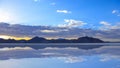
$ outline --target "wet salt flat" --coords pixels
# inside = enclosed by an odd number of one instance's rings
[[[120,43],[0,43],[0,45],[5,45],[3,46],[8,45],[35,45],[33,46],[38,45],[120,45]]]
[[[0,68],[81,68],[79,67],[84,68],[120,68],[120,47],[119,45],[115,45],[107,46],[109,45],[105,45],[103,46],[92,48],[87,49],[75,47],[65,47],[61,48],[57,47],[46,47],[42,49],[41,48],[35,49],[28,46],[24,47],[6,47],[0,48]],[[88,45],[91,46],[93,45]]]

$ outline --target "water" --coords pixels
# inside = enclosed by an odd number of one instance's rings
[[[87,49],[86,48],[70,47],[58,48],[60,47],[48,47],[41,49],[38,48],[37,50],[30,47],[14,47],[10,48],[4,47],[5,48],[0,48],[0,68],[120,68],[120,46],[118,45],[109,45],[111,46],[106,45],[104,46],[103,46]]]

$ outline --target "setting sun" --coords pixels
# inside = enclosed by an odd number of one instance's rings
[[[5,11],[0,11],[0,22],[13,22],[15,20],[14,16],[11,12]]]
[[[1,12],[0,13],[0,21],[2,22],[10,20],[10,14],[9,13]]]

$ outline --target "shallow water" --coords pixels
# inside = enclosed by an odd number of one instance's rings
[[[107,46],[103,45],[105,46],[98,47],[96,48],[86,49],[74,47],[67,47],[63,48],[55,47],[47,47],[43,49],[37,49],[37,50],[30,47],[19,47],[7,48],[9,47],[0,48],[0,68],[120,68],[120,47],[119,45],[115,45]]]

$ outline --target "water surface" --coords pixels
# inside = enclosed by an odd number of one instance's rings
[[[56,47],[48,47],[41,49],[36,49],[29,47],[15,47],[7,48],[9,47],[0,48],[0,68],[120,68],[120,47],[119,45],[115,45],[107,46],[109,45],[104,45],[104,46],[93,48],[87,49],[75,47],[66,47],[62,48]]]

